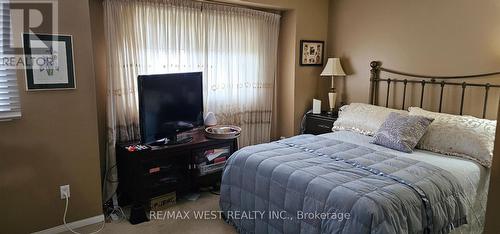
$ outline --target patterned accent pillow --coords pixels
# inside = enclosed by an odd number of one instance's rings
[[[410,116],[397,113],[390,113],[385,121],[375,135],[372,143],[407,153],[411,153],[421,138],[425,133],[429,125],[432,123],[433,119],[428,118],[421,116]]]
[[[408,115],[408,111],[392,109],[368,104],[360,103],[353,103],[341,107],[339,113],[339,117],[334,123],[332,131],[343,130],[351,131],[359,133],[364,135],[373,136],[384,122],[390,113],[396,112],[404,115]]]
[[[447,155],[457,156],[475,161],[488,168],[490,167],[493,154],[494,141],[497,121],[477,118],[470,116],[461,116],[427,111],[416,107],[409,107],[411,116],[419,115],[435,119],[417,145],[417,148],[431,151]]]

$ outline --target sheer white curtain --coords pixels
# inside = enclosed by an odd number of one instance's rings
[[[108,75],[108,132],[107,173],[104,191],[106,201],[116,189],[115,142],[139,139],[138,117],[137,76],[143,74],[154,74],[176,72],[203,71],[205,111],[215,112],[220,124],[233,124],[241,126],[243,131],[239,140],[240,146],[244,146],[269,141],[273,93],[277,59],[277,48],[279,28],[279,15],[246,9],[208,4],[184,0],[108,0],[104,1]]]
[[[207,110],[215,113],[220,122],[234,124],[242,127],[242,135],[239,140],[240,146],[243,146],[270,141],[270,137],[273,96],[276,68],[279,25],[279,15],[239,8],[211,5],[207,5],[203,7],[204,18],[206,22],[207,68],[204,74],[207,78],[205,82],[207,86],[206,104]]]

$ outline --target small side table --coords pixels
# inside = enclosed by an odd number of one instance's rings
[[[305,129],[304,134],[312,134],[316,135],[333,132],[332,131],[333,123],[335,122],[338,117],[338,112],[334,112],[333,114],[327,114],[327,112],[322,112],[321,114],[317,114],[307,113],[306,116]]]

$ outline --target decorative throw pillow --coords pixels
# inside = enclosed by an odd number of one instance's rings
[[[409,107],[410,115],[414,116],[416,115],[423,116],[434,119],[427,131],[416,146],[418,148],[443,154],[462,157],[479,162],[482,165],[489,168],[492,160],[496,125],[496,121],[492,120],[482,119],[470,116],[461,116],[427,111],[416,107]]]
[[[373,136],[384,122],[390,113],[396,112],[404,115],[408,115],[408,111],[387,108],[373,105],[360,103],[351,103],[351,104],[344,106],[340,108],[339,115],[338,119],[334,122],[333,131],[340,130],[345,130],[352,131],[366,135]]]
[[[385,121],[381,126],[375,135],[372,143],[407,153],[411,153],[433,120],[422,116],[409,116],[392,112],[389,115]]]

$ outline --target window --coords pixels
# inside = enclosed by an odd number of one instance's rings
[[[7,120],[21,117],[19,94],[17,83],[16,71],[14,67],[9,67],[4,64],[0,68],[0,120]],[[0,4],[0,39],[3,43],[0,47],[0,55],[3,59],[14,55],[14,51],[11,47],[10,42],[11,31],[10,28],[10,12],[8,4]]]
[[[105,8],[106,36],[108,51],[108,92],[113,95],[108,95],[108,127],[116,133],[116,137],[111,133],[110,148],[115,138],[124,141],[134,140],[138,132],[138,113],[136,88],[136,82],[138,74],[156,74],[195,71],[203,71],[204,101],[204,113],[212,112],[217,115],[218,123],[239,125],[243,130],[239,140],[240,147],[270,141],[275,79],[277,66],[277,55],[280,15],[272,13],[215,4],[190,1],[174,1],[162,0],[138,1],[105,0],[104,4]]]

